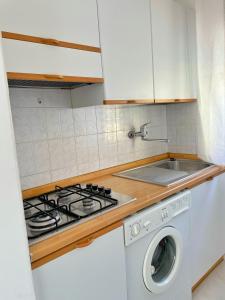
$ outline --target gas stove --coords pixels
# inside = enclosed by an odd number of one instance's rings
[[[57,232],[64,229],[70,225],[81,222],[98,214],[104,213],[105,211],[122,205],[133,200],[131,197],[112,192],[110,188],[107,188],[93,184],[82,185],[78,184],[72,186],[64,187],[56,186],[54,191],[49,193],[44,194],[37,197],[28,199],[24,201],[24,207],[28,238],[31,242],[44,236],[55,234]]]

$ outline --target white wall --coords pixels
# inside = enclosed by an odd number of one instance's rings
[[[20,169],[22,188],[25,189],[70,177],[128,162],[167,152],[168,148],[166,143],[153,142],[153,143],[142,141],[139,137],[135,140],[131,140],[126,137],[128,132],[134,125],[138,131],[141,125],[148,121],[152,121],[152,135],[156,138],[167,138],[166,110],[166,106],[95,106],[76,109],[72,108],[70,90],[24,89],[14,88],[10,90],[10,95],[17,148],[17,152]]]
[[[0,256],[0,299],[5,300],[14,300],[18,299],[25,300],[30,300],[35,299],[33,292],[30,263],[25,225],[19,181],[18,169],[16,159],[15,143],[14,138],[9,101],[4,68],[2,59],[1,44],[0,45],[0,116],[0,175],[1,205],[0,232],[1,239]]]

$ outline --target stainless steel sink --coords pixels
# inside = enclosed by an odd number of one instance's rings
[[[167,160],[169,161],[165,161],[157,163],[154,165],[160,168],[169,169],[178,171],[182,171],[191,173],[202,170],[211,166],[211,164],[203,161],[201,160]]]
[[[210,168],[212,164],[205,162],[201,160],[174,160],[168,159],[151,164],[141,167],[129,170],[114,174],[116,176],[132,179],[149,183],[152,183],[164,186],[168,186],[179,182],[188,179],[189,177],[194,176],[203,170]]]

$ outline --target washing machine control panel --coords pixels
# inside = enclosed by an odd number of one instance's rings
[[[125,220],[124,224],[125,244],[128,245],[132,243],[141,238],[147,234],[165,225],[171,220],[178,215],[188,210],[189,210],[191,201],[191,195],[190,191],[185,191],[169,198],[165,200],[158,204],[156,204],[130,217]]]

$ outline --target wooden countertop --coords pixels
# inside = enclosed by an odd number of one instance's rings
[[[119,222],[130,215],[135,213],[142,209],[150,206],[170,196],[187,188],[191,188],[204,182],[204,181],[211,180],[216,176],[224,172],[225,172],[225,167],[219,166],[213,166],[202,172],[197,176],[176,185],[168,187],[164,187],[123,178],[106,175],[92,179],[92,182],[101,185],[111,187],[113,191],[131,196],[131,197],[136,198],[136,200],[114,209],[81,224],[78,224],[73,227],[32,245],[30,245],[30,250],[32,262],[32,268],[35,268],[69,251],[67,247],[77,242],[100,231],[109,226],[113,226],[117,222]],[[77,248],[75,246],[71,248]]]

